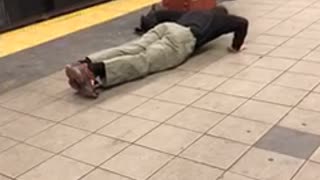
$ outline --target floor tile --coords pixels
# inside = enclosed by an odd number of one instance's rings
[[[28,113],[29,112],[43,106],[44,105],[46,105],[51,102],[54,101],[55,98],[44,95],[42,95],[38,93],[32,93],[26,92],[17,97],[12,99],[2,105],[8,108],[22,112]]]
[[[224,115],[213,112],[208,111],[190,107],[189,107],[184,110],[176,115],[168,121],[166,123],[170,124],[188,129],[200,132],[204,132],[219,122],[224,116]]]
[[[296,108],[287,115],[279,124],[281,126],[289,128],[298,130],[304,132],[320,135],[320,122],[318,121],[320,118],[320,113],[316,112],[299,109]]]
[[[84,139],[70,148],[63,152],[63,155],[88,163],[94,165],[98,166],[99,165],[126,147],[128,144],[124,142],[117,140],[97,135],[92,135]]]
[[[203,73],[198,73],[183,81],[179,84],[185,86],[209,91],[212,90],[218,86],[226,80],[228,78],[202,74]]]
[[[22,115],[14,111],[8,110],[0,107],[0,115],[1,117],[0,122],[0,126],[7,123],[17,119],[18,117],[22,116]]]
[[[118,118],[121,115],[118,113],[104,110],[96,108],[90,108],[90,109],[80,112],[82,113],[77,114],[66,120],[61,123],[65,124],[78,128],[90,131],[95,131],[100,128]]]
[[[272,129],[263,137],[257,142],[255,146],[259,148],[272,151],[291,156],[303,159],[305,159],[309,158],[318,147],[320,144],[320,136],[302,132],[291,129],[276,126]]]
[[[119,139],[132,142],[136,140],[144,135],[158,125],[158,123],[138,118],[129,116],[123,116],[105,127],[102,129],[98,131],[98,133],[113,137]]]
[[[298,38],[293,38],[291,39],[285,43],[284,42],[283,47],[288,47],[302,49],[313,49],[318,46],[320,42],[316,40],[312,39]]]
[[[186,130],[166,125],[162,125],[145,136],[140,140],[136,143],[138,144],[155,149],[168,153],[174,154],[178,154],[179,153],[186,148],[199,137],[200,137],[201,134]]]
[[[279,180],[290,180],[291,178],[301,165],[302,165],[303,161],[302,159],[298,159],[293,157],[276,153],[255,148],[253,148],[234,165],[230,171],[235,172],[254,178],[259,179],[263,179],[268,180],[266,179]]]
[[[4,176],[0,175],[0,180],[12,180]]]
[[[244,50],[244,52],[249,53],[260,55],[264,55],[267,54],[275,48],[275,46],[271,45],[261,44],[257,44],[251,43],[246,46],[247,49]]]
[[[130,112],[129,114],[135,116],[148,119],[157,121],[162,122],[166,120],[184,108],[184,106],[176,104],[164,102],[156,100],[150,100],[150,101],[144,104]]]
[[[44,161],[49,158],[52,154],[33,147],[22,144],[21,144],[9,149],[1,154],[0,155],[0,173],[11,177],[15,177],[23,173]]]
[[[292,65],[297,62],[294,60],[282,58],[270,57],[264,57],[260,59],[260,60],[253,64],[253,67],[259,67],[271,69],[278,70],[285,70],[292,66]]]
[[[88,133],[84,131],[79,130],[69,127],[61,125],[57,125],[28,140],[27,143],[31,144],[35,146],[40,147],[53,152],[58,152],[64,149],[88,135]]]
[[[181,154],[183,155],[182,156],[190,159],[210,165],[221,168],[226,169],[230,167],[248,148],[248,146],[247,146],[226,140],[221,139],[207,136],[204,136],[198,141]]]
[[[299,23],[292,21],[288,21],[288,20],[274,27],[268,31],[267,32],[268,35],[272,35],[283,36],[291,37],[297,34],[305,28],[305,27],[309,25],[305,23]]]
[[[86,106],[79,104],[74,104],[61,100],[59,100],[44,106],[30,113],[31,114],[35,116],[50,120],[55,121],[61,121],[68,117],[72,116],[74,114],[85,108]]]
[[[130,180],[130,179],[123,177],[119,175],[114,174],[104,170],[98,169],[95,170],[88,175],[81,179],[84,180]]]
[[[258,55],[249,54],[241,53],[237,53],[235,54],[231,54],[227,55],[219,60],[219,62],[231,63],[243,65],[250,65],[259,59],[261,57]]]
[[[281,46],[270,53],[269,55],[277,57],[287,58],[296,59],[300,59],[302,58],[310,52],[310,50],[308,49],[293,48]]]
[[[139,96],[131,95],[118,95],[120,96],[115,96],[110,98],[97,105],[100,107],[104,109],[122,113],[126,113],[131,110],[140,105],[146,101],[147,101],[147,98]]]
[[[223,113],[230,113],[233,111],[243,103],[247,100],[243,98],[241,98],[235,97],[221,94],[215,93],[210,93],[199,100],[192,105],[195,107],[196,107]]]
[[[319,34],[320,36],[320,32],[316,30],[306,29],[304,30],[298,34],[297,35],[296,37],[300,38],[315,39],[319,40],[320,39]]]
[[[120,174],[128,176],[138,180],[144,180],[155,172],[162,166],[172,158],[168,155],[140,147],[136,146],[131,146],[107,162],[102,166],[104,168]]]
[[[228,117],[225,119],[220,123],[219,124],[209,131],[209,134],[220,137],[225,138],[244,143],[249,144],[253,144],[268,131],[271,127],[271,125],[269,125],[262,123],[243,119],[232,117]]]
[[[87,173],[94,168],[92,167],[87,165],[70,159],[59,156],[57,156],[53,158],[44,163],[37,167],[20,177],[21,180],[62,180],[60,179],[76,180]]]
[[[279,36],[265,35],[262,35],[258,36],[255,40],[254,38],[253,42],[259,44],[264,44],[277,46],[282,44],[283,43],[287,40],[288,40],[288,37]]]
[[[298,106],[298,107],[309,110],[320,111],[320,94],[316,93],[312,93],[308,95]]]
[[[249,119],[260,121],[262,122],[274,124],[282,118],[290,109],[289,107],[273,104],[251,100],[250,100],[234,112],[232,115]]]
[[[233,173],[229,172],[227,172],[218,180],[253,180],[253,179],[243,176]]]
[[[319,164],[312,162],[307,162],[304,166],[299,172],[293,179],[294,180],[318,180],[320,177],[320,173],[319,168],[320,170],[320,164]]]
[[[244,65],[235,64],[229,63],[214,63],[210,65],[202,70],[201,72],[210,74],[222,76],[227,77],[231,77],[233,76],[245,68],[247,67]]]
[[[17,144],[18,143],[13,140],[7,138],[1,137],[0,138],[0,152],[1,152]]]
[[[240,79],[253,81],[265,83],[268,83],[275,79],[276,77],[280,75],[281,71],[269,70],[268,69],[256,68],[252,67],[254,68],[249,68],[243,71],[234,77]]]
[[[197,179],[204,180],[209,180],[218,179],[218,178],[223,172],[223,171],[206,166],[182,159],[179,159],[179,158],[174,160],[149,179],[152,180],[193,180]]]
[[[39,80],[37,80],[27,85],[26,84],[26,88],[30,89],[31,91],[50,96],[55,96],[59,97],[59,93],[60,93],[70,88],[66,82],[68,81],[63,81],[47,77]]]
[[[291,106],[293,106],[297,104],[307,93],[307,91],[289,88],[285,87],[277,86],[270,85],[257,94],[254,98],[256,99],[274,103],[276,103]]]
[[[298,73],[314,75],[315,76],[320,76],[320,70],[319,72],[320,64],[320,63],[316,63],[304,61],[301,61],[296,64],[296,65],[291,68],[290,69],[289,71]]]
[[[303,58],[303,60],[312,61],[316,62],[320,62],[320,52],[318,51],[312,51],[312,52],[308,54],[308,55]]]
[[[320,79],[314,76],[306,75],[295,73],[286,72],[276,80],[273,84],[283,86],[305,90],[312,90],[320,81]]]
[[[253,96],[254,95],[266,85],[262,83],[260,83],[247,81],[243,80],[231,79],[224,83],[215,90],[216,92],[220,92],[226,94],[245,97],[249,98]]]
[[[0,135],[12,138],[17,140],[24,141],[24,140],[37,134],[53,125],[53,123],[48,121],[43,120],[29,116],[24,116],[22,117],[21,117],[17,120],[0,127]]]
[[[166,91],[154,98],[161,100],[177,103],[181,104],[185,104],[187,105],[193,102],[198,99],[202,96],[208,92],[206,91],[198,90],[190,88],[178,86],[175,86]]]

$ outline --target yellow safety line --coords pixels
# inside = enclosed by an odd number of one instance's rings
[[[159,0],[116,0],[109,2],[62,16],[53,19],[28,26],[12,31],[0,35],[0,58],[8,55],[40,44],[66,35],[89,27],[100,23],[105,22],[139,9],[150,5],[154,3],[159,2]]]

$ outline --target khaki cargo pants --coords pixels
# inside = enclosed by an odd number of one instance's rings
[[[176,67],[185,61],[193,52],[196,41],[189,28],[184,27],[174,23],[163,23],[152,29],[141,37],[141,38],[120,46],[95,53],[88,56],[93,62],[103,62],[105,65],[106,73],[106,77],[103,81],[103,86],[108,87],[130,81],[147,76],[149,74],[154,73]]]

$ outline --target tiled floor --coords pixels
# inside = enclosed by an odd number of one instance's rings
[[[9,92],[0,96],[0,180],[159,180],[320,180],[320,51],[320,0],[237,0],[224,3],[231,11],[250,18],[251,26],[246,50],[238,54],[228,54],[225,48],[226,41],[218,41],[208,46],[208,51],[195,57],[177,69],[154,75],[144,79],[123,85],[102,93],[98,100],[89,100],[79,97],[68,87],[62,71]],[[227,36],[224,40],[231,40],[232,36]]]

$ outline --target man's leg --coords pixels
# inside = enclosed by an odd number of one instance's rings
[[[169,23],[168,25],[167,23],[158,26],[149,32],[139,40],[135,42],[142,47],[146,48],[138,54],[128,54],[120,56],[115,57],[111,59],[107,59],[103,60],[105,75],[102,79],[103,79],[103,86],[108,87],[143,77],[149,74],[175,67],[183,62],[193,51],[195,39],[189,29],[175,24]],[[143,39],[150,36],[155,36],[153,43],[148,46],[143,46],[147,40]],[[94,62],[93,64],[102,63],[100,62]],[[93,70],[93,74],[95,74],[95,70]],[[96,58],[100,60],[102,58]]]

